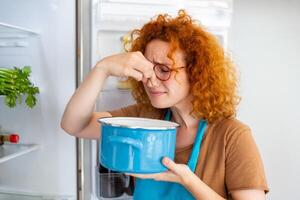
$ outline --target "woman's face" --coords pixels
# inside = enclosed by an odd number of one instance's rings
[[[186,68],[181,68],[178,72],[172,71],[169,79],[165,81],[157,80],[158,84],[157,86],[153,86],[149,80],[145,84],[144,82],[144,87],[148,95],[152,105],[157,108],[179,107],[183,108],[190,102],[188,98],[190,89],[190,85],[187,77]],[[174,52],[173,58],[176,64],[174,67],[172,67],[173,61],[167,57],[169,50],[169,43],[161,40],[155,39],[150,42],[146,47],[145,54],[146,59],[153,63],[158,63],[163,64],[171,68],[187,67],[186,65],[183,52],[179,49]]]

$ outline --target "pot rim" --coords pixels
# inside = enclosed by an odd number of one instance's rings
[[[111,126],[116,127],[120,127],[134,129],[156,130],[166,130],[175,129],[179,127],[180,125],[177,123],[164,120],[155,119],[136,117],[101,117],[103,118],[98,118],[98,120],[97,121],[102,124]],[[135,124],[139,124],[138,121],[151,121],[155,123],[159,122],[162,123],[162,122],[170,126],[149,126],[147,127],[139,125],[133,125],[128,124],[116,123],[115,120],[124,120],[137,121],[137,123]],[[112,119],[115,121],[108,121]]]

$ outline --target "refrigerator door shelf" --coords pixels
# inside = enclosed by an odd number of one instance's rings
[[[0,39],[6,39],[17,38],[15,39],[22,38],[26,38],[30,36],[39,35],[39,33],[35,31],[25,28],[8,24],[0,22]]]
[[[7,42],[1,42],[0,40],[0,48],[3,47],[27,47],[29,45],[28,42],[24,41],[17,41],[11,42],[5,41]]]
[[[40,145],[36,144],[5,144],[1,146],[0,147],[0,163],[4,162],[17,157],[31,152],[36,150],[40,149]]]
[[[184,9],[195,19],[200,21],[203,26],[210,27],[222,27],[227,28],[231,25],[232,7],[232,0],[223,0],[213,1],[209,0],[195,1],[171,1],[159,4],[150,2],[130,1],[125,0],[119,1],[112,1],[98,0],[96,11],[96,26],[100,30],[125,30],[131,29],[134,27],[139,26],[147,22],[154,16],[160,13],[166,13],[170,14],[174,16],[177,15],[179,9]]]

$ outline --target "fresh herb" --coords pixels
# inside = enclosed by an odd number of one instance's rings
[[[39,88],[34,86],[29,79],[31,71],[31,70],[30,66],[25,66],[22,68],[14,67],[13,69],[5,68],[0,68],[0,95],[4,95],[5,97],[5,104],[10,107],[15,107],[17,103],[21,104],[22,102],[22,94],[26,94],[27,95],[25,101],[28,107],[33,108],[36,104],[36,99],[35,94],[39,93]]]

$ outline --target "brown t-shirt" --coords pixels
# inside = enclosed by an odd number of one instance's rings
[[[252,136],[250,128],[236,119],[232,118],[233,119],[226,119],[213,123],[208,124],[202,142],[198,162],[196,168],[195,173],[199,178],[220,195],[225,198],[230,198],[230,192],[234,190],[251,189],[259,189],[268,192],[268,188],[265,176],[263,164],[259,152]],[[119,116],[151,118],[156,119],[164,119],[164,117],[166,110],[158,109],[149,110],[143,106],[135,104],[130,106],[118,109],[119,110],[109,111],[113,117]],[[193,145],[178,149],[176,149],[175,162],[187,164]]]

